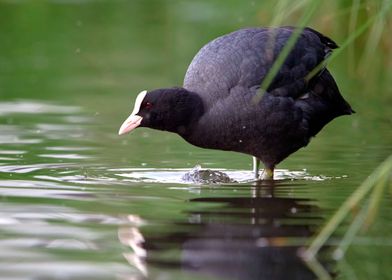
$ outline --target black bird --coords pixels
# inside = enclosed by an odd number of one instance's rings
[[[204,148],[241,152],[253,156],[253,169],[257,179],[260,160],[265,165],[264,178],[272,179],[275,166],[289,155],[308,144],[311,137],[315,136],[328,122],[341,115],[348,115],[355,113],[342,96],[330,72],[324,67],[319,67],[337,46],[335,42],[309,27],[299,31],[299,37],[270,83],[264,91],[260,86],[288,40],[295,31],[295,27],[281,27],[279,28],[252,28],[242,29],[215,39],[203,47],[194,58],[186,73],[183,86],[142,92],[137,96],[133,112],[122,125],[119,131],[120,136],[138,127],[147,127],[177,133],[191,144]]]

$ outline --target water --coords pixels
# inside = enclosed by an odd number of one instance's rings
[[[299,257],[301,250],[338,207],[382,160],[392,152],[391,115],[383,100],[371,97],[365,102],[354,94],[361,88],[344,76],[337,78],[342,91],[358,113],[352,116],[339,118],[325,128],[309,145],[279,165],[275,182],[255,182],[252,178],[250,157],[234,153],[206,150],[191,146],[175,135],[141,128],[124,137],[117,136],[117,130],[132,108],[133,99],[140,90],[180,84],[187,65],[197,49],[210,39],[241,26],[261,24],[252,17],[254,3],[240,8],[229,5],[219,9],[208,1],[200,1],[187,4],[174,1],[131,1],[65,1],[31,2],[5,1],[0,4],[0,36],[6,39],[0,47],[0,206],[0,279],[314,279],[314,275]],[[331,253],[352,217],[347,220],[323,249],[319,257],[323,266],[338,279],[388,279],[390,275],[392,236],[390,193],[386,193],[372,229],[357,236],[343,261],[335,260]],[[206,8],[211,12],[189,17],[185,13]],[[198,165],[207,172],[199,177]],[[345,72],[339,68],[331,68],[334,73]],[[234,18],[233,22],[227,24],[227,16]]]

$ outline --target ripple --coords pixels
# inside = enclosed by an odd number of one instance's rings
[[[49,164],[43,163],[45,164],[41,164],[21,165],[8,165],[0,166],[0,172],[15,173],[29,173],[35,171],[46,169],[50,169],[67,168],[73,166],[75,166],[75,164],[68,163],[56,164]]]
[[[52,164],[10,165],[0,165],[0,172],[21,174],[34,172],[47,169],[51,171],[51,175],[42,175],[38,174],[33,176],[35,179],[48,181],[63,182],[87,185],[122,185],[130,182],[143,183],[157,183],[194,184],[198,185],[203,184],[238,184],[255,182],[252,171],[248,170],[214,169],[200,169],[197,167],[193,169],[185,168],[109,168],[92,164],[80,166],[80,164],[70,163],[54,163]],[[323,181],[330,179],[341,179],[346,176],[334,177],[334,178],[321,175],[311,175],[304,171],[292,171],[285,169],[275,169],[274,181],[291,180]],[[40,157],[64,159],[86,159],[92,157],[75,154],[41,154]]]
[[[75,184],[93,185],[112,185],[116,183],[117,184],[122,184],[125,182],[120,181],[115,178],[105,177],[102,176],[98,177],[90,177],[87,175],[79,175],[59,176],[38,175],[33,177],[37,179],[56,181],[60,182],[77,183]]]
[[[72,208],[64,206],[39,205],[27,204],[21,209],[19,205],[3,203],[2,206],[2,211],[0,214],[0,224],[15,224],[38,223],[46,224],[50,222],[56,222],[60,221],[75,224],[84,224],[89,223],[111,225],[133,225],[137,226],[145,224],[145,221],[141,219],[131,219],[126,215],[120,215],[116,216],[104,214],[92,213],[76,212],[76,210]]]
[[[56,105],[48,103],[35,101],[23,100],[18,101],[10,102],[0,102],[0,116],[4,116],[12,114],[71,114],[75,113],[80,112],[80,108],[75,106],[70,106]]]
[[[56,151],[82,151],[93,150],[93,148],[91,147],[76,147],[68,146],[70,147],[60,146],[54,146],[52,147],[48,147],[44,148],[47,150]],[[1,150],[0,153],[1,155]]]
[[[40,181],[26,180],[0,180],[0,187],[4,187],[25,188],[53,188],[60,189],[58,188],[65,189],[63,188],[74,189],[81,189],[78,187],[66,186],[64,185],[51,182]]]
[[[41,123],[36,125],[37,131],[48,139],[53,140],[73,139],[76,138],[84,138],[86,133],[86,131],[82,127],[74,125],[68,124],[58,124],[60,123],[53,124]]]
[[[26,151],[18,150],[0,150],[0,154],[5,155],[19,155],[27,153]]]
[[[143,168],[122,168],[118,169],[109,169],[109,171],[114,172],[114,175],[123,178],[124,181],[154,183],[176,183],[180,184],[199,183],[193,180],[189,181],[186,175],[192,170],[186,169],[165,169]],[[211,169],[201,169],[201,171],[213,174],[219,171],[220,177],[223,173],[230,179],[231,183],[245,183],[254,182],[253,172],[248,170]],[[311,176],[304,171],[291,171],[284,169],[275,169],[275,180],[309,180],[318,181],[327,179],[327,177],[321,176]],[[227,178],[221,182],[215,178],[212,182],[205,181],[201,180],[200,184],[211,183],[215,184],[228,183]],[[204,173],[203,177],[205,177]]]
[[[0,138],[0,144],[35,144],[40,143],[43,141],[41,139],[31,138],[23,138],[23,137],[26,132],[25,130],[20,128],[20,127],[13,125],[0,125],[0,129],[1,133]]]
[[[89,159],[93,157],[89,156],[86,156],[78,154],[39,154],[38,157],[49,158],[66,159]]]
[[[86,192],[82,192],[79,190],[71,191],[73,190],[63,190],[43,189],[31,188],[33,189],[23,188],[17,189],[13,186],[9,188],[0,188],[0,197],[7,197],[40,198],[64,199],[79,200],[83,200],[96,199],[96,197],[90,193]]]
[[[87,260],[83,261],[53,260],[52,255],[42,253],[40,254],[36,254],[38,257],[30,254],[30,258],[9,262],[5,265],[0,265],[0,270],[6,278],[2,279],[26,279],[26,275],[29,275],[28,279],[53,279],[53,275],[60,279],[65,277],[58,277],[58,275],[66,275],[65,279],[113,279],[113,271],[116,271],[120,275],[124,275],[126,276],[116,279],[139,279],[131,277],[134,273],[130,267],[126,265],[111,262],[105,263],[89,261]],[[24,255],[25,250],[23,252],[19,252],[18,256],[19,258]],[[9,253],[7,249],[6,255]],[[45,262],[45,266],[41,264]]]
[[[44,142],[41,140],[43,139],[23,139],[17,136],[13,135],[1,135],[0,138],[0,144],[36,144]]]
[[[84,130],[80,127],[74,125],[68,124],[51,124],[41,123],[36,125],[36,127],[42,132],[55,132],[59,131],[63,132],[76,131],[80,131]]]
[[[0,161],[13,161],[18,160],[18,158],[4,157],[0,157]]]
[[[81,124],[88,123],[92,123],[94,119],[90,117],[81,116],[69,115],[70,116],[65,116],[64,119],[66,122],[71,123]]]
[[[57,199],[61,198],[83,200],[90,199],[94,197],[94,196],[87,192],[84,192],[82,187],[78,186],[64,185],[64,184],[53,182],[33,180],[0,180],[0,196],[5,197],[18,197],[41,198],[43,197],[48,198],[53,198]]]

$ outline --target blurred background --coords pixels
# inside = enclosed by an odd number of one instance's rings
[[[297,25],[308,11],[311,1],[225,1],[191,1],[160,0],[144,1],[60,1],[11,1],[1,1],[0,34],[2,42],[0,46],[0,93],[3,100],[18,99],[41,99],[64,102],[81,107],[92,115],[102,129],[114,134],[122,120],[132,108],[134,96],[142,90],[181,85],[188,65],[195,54],[203,45],[216,37],[243,27],[279,25]],[[383,124],[387,127],[367,131],[366,135],[373,138],[375,143],[391,141],[382,133],[391,126],[391,114],[388,107],[391,103],[391,41],[386,35],[391,26],[390,11],[390,1],[342,1],[319,1],[307,24],[332,38],[340,45],[346,44],[329,66],[344,96],[360,114],[350,118],[342,118],[339,122],[355,133]],[[376,121],[364,127],[357,127],[370,119]],[[355,39],[347,42],[348,37],[357,32]],[[116,137],[112,141],[118,143],[124,140]]]
[[[2,210],[0,235],[0,279],[141,279],[148,277],[156,279],[205,279],[205,275],[228,278],[218,269],[206,268],[207,273],[203,275],[204,262],[188,258],[203,252],[210,257],[206,236],[227,238],[227,232],[248,241],[263,235],[243,236],[252,229],[233,227],[230,217],[238,224],[254,226],[255,214],[244,217],[233,213],[260,213],[256,218],[270,221],[271,231],[267,237],[302,237],[293,243],[304,245],[319,227],[392,151],[392,40],[390,34],[392,23],[390,0],[272,1],[197,0],[193,1],[167,0],[0,0],[0,206]],[[245,171],[251,169],[251,159],[246,155],[200,149],[187,144],[178,136],[163,132],[141,129],[125,137],[116,136],[119,126],[132,110],[134,98],[140,91],[181,85],[188,65],[199,49],[214,38],[244,27],[294,25],[304,23],[331,38],[341,47],[328,65],[342,93],[357,113],[333,121],[310,144],[279,165],[286,180],[293,174],[294,182],[284,180],[279,184],[276,204],[283,205],[279,210],[268,212],[264,198],[272,196],[250,183],[220,187],[214,186],[182,185],[180,171],[166,172],[168,168],[189,169],[199,164],[203,167]],[[340,279],[390,279],[391,248],[392,244],[390,189],[378,205],[380,209],[372,227],[355,240],[343,262],[328,255],[324,264],[332,277]],[[266,251],[262,256],[280,256],[273,265],[285,264],[289,255],[289,272],[301,279],[314,279],[314,275],[290,252]],[[287,274],[283,275],[256,271],[254,276],[243,276],[237,268],[237,279],[289,279]],[[274,231],[287,223],[305,226],[304,231]],[[257,264],[244,263],[245,267],[271,267],[261,259]],[[303,214],[294,218],[293,205]],[[224,267],[232,262],[219,259],[218,263]],[[337,233],[345,232],[346,223]],[[167,184],[168,175],[175,178]],[[230,225],[224,229],[216,224]]]

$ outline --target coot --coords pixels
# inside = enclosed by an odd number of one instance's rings
[[[315,136],[325,125],[338,116],[355,113],[342,96],[330,72],[324,66],[315,75],[312,70],[323,62],[337,46],[335,42],[311,28],[306,28],[301,31],[299,37],[275,76],[264,91],[260,86],[281,51],[294,31],[296,27],[280,27],[278,28],[252,28],[242,29],[215,39],[203,47],[194,58],[186,73],[183,86],[142,92],[137,96],[133,111],[118,130],[120,135],[127,133],[138,127],[145,127],[177,133],[191,144],[204,148],[241,152],[253,156],[254,177],[258,177],[259,161],[265,165],[264,178],[273,178],[274,167],[289,155],[308,144],[311,137]]]

